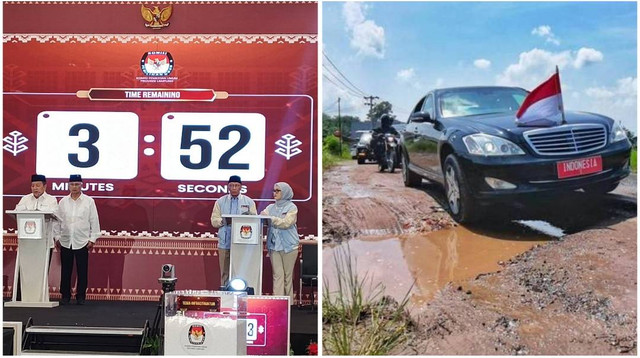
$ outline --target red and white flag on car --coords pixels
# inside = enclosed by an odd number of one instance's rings
[[[556,66],[556,73],[532,91],[531,91],[522,104],[516,115],[516,121],[518,125],[529,126],[552,126],[558,124],[557,117],[561,115],[564,124],[564,118],[562,97],[559,74]]]

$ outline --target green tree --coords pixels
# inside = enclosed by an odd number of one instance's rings
[[[392,114],[393,112],[391,103],[387,101],[382,101],[372,107],[366,117],[372,122],[372,128],[377,127],[377,122],[383,114],[387,114],[391,116],[394,121],[396,116]]]
[[[351,131],[351,126],[354,121],[359,121],[359,117],[348,115],[342,115],[339,122],[338,116],[331,116],[323,112],[322,119],[323,121],[322,132],[323,139],[332,134],[341,127],[341,131],[344,136],[348,136]]]

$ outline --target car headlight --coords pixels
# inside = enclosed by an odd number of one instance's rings
[[[463,141],[469,153],[474,155],[495,156],[524,155],[525,153],[519,146],[506,139],[486,134],[479,133],[477,134],[473,134],[463,137]]]
[[[610,142],[612,143],[620,141],[626,139],[627,137],[625,130],[619,122],[614,122],[613,126],[612,127]]]

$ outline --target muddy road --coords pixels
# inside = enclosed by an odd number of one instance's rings
[[[353,160],[333,168],[323,174],[323,241],[339,243],[346,239],[360,236],[389,235],[411,232],[429,232],[453,226],[454,222],[444,210],[440,203],[444,203],[443,193],[438,187],[425,181],[421,190],[403,187],[402,174],[398,169],[395,173],[379,173],[376,164],[367,164],[359,165]]]
[[[442,188],[424,180],[420,188],[404,188],[401,173],[378,173],[376,164],[358,165],[353,160],[326,171],[323,177],[323,277],[328,280],[328,291],[335,276],[334,258],[339,251],[348,249],[360,275],[366,274],[373,284],[381,283],[386,289],[386,294],[399,301],[409,292],[409,315],[415,323],[408,342],[391,354],[636,354],[637,311],[636,203],[637,191],[635,175],[622,183],[616,191],[597,201],[580,191],[559,199],[528,203],[512,203],[508,206],[495,208],[488,219],[477,225],[465,227],[456,225],[445,211],[446,205]]]

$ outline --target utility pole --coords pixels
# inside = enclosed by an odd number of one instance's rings
[[[338,120],[340,136],[339,139],[339,144],[340,156],[342,156],[342,138],[343,136],[341,123],[340,104],[341,99],[339,97],[338,100]]]
[[[365,100],[369,100],[369,103],[366,103],[365,101],[365,105],[369,105],[370,106],[370,110],[369,112],[370,114],[374,105],[373,100],[375,99],[379,99],[379,97],[377,96],[367,96],[369,97],[364,97]],[[372,127],[371,129],[373,129],[374,119],[372,118],[370,118],[371,123]]]

